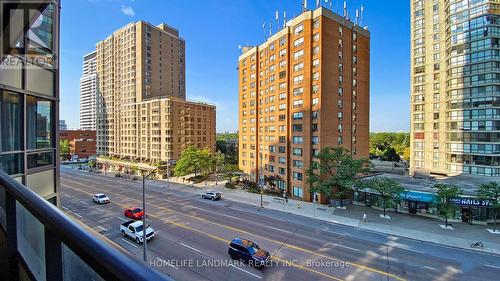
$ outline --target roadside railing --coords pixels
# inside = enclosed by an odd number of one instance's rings
[[[0,170],[0,280],[46,280],[51,281],[72,280],[172,280],[152,269],[112,245],[67,216],[55,206],[12,178]]]

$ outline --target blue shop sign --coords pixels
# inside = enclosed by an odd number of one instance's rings
[[[472,206],[487,207],[491,207],[492,205],[492,203],[490,201],[490,200],[471,198],[450,198],[450,202],[455,205],[462,206]]]
[[[400,199],[403,200],[416,201],[423,202],[427,202],[427,203],[435,201],[436,199],[435,195],[430,193],[426,193],[411,191],[407,191],[400,194]]]

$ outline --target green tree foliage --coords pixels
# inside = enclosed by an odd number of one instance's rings
[[[69,140],[60,140],[59,145],[60,158],[63,159],[68,159],[68,157],[70,153],[70,149]]]
[[[458,187],[453,185],[443,184],[437,184],[433,186],[438,190],[436,194],[439,199],[438,208],[439,213],[445,220],[445,225],[448,226],[448,218],[451,217],[457,208],[451,201],[451,198],[458,197],[463,191]]]
[[[386,209],[387,205],[392,205],[394,201],[399,201],[400,194],[406,190],[400,185],[400,183],[393,179],[385,177],[378,177],[370,180],[364,181],[360,181],[359,185],[363,187],[369,188],[375,191],[382,196],[383,200],[383,210],[384,218],[386,215]]]
[[[233,142],[238,140],[238,133],[218,133],[216,137],[216,151],[219,151],[225,155],[225,161],[230,163],[233,164],[238,164],[238,151],[237,142]]]
[[[400,156],[393,147],[389,147],[382,153],[381,160],[386,161],[392,161],[399,162],[400,160]]]
[[[352,157],[348,150],[340,147],[324,147],[319,154],[314,156],[314,158],[320,161],[317,165],[312,165],[307,171],[307,181],[311,186],[311,192],[315,192],[329,197],[339,199],[342,207],[344,198],[345,200],[350,194],[358,176],[369,172],[371,168],[370,163],[368,159],[356,159]]]
[[[236,173],[240,171],[238,165],[227,163],[223,166],[222,173],[224,177],[224,178],[228,180],[229,185],[232,185],[232,180],[236,175]]]
[[[385,151],[389,148],[393,147],[398,155],[402,155],[405,153],[405,149],[410,147],[410,138],[409,133],[397,133],[385,132],[383,133],[370,133],[370,154],[377,156],[382,156]]]
[[[211,165],[211,155],[210,150],[206,149],[201,149],[191,146],[182,151],[181,155],[174,168],[174,176],[184,176],[188,174],[194,173],[196,177],[199,172],[205,173],[209,172]]]
[[[496,230],[497,220],[496,221],[497,216],[497,212],[500,207],[500,184],[497,183],[499,182],[493,182],[493,181],[486,184],[482,184],[479,188],[477,192],[478,196],[481,198],[486,199],[491,201],[494,214],[494,231]]]

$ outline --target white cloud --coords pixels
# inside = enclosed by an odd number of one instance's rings
[[[132,17],[136,14],[135,13],[132,7],[130,6],[122,6],[121,8],[121,12],[126,15]]]

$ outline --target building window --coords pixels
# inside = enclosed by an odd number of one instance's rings
[[[0,97],[0,151],[4,152],[7,151],[12,151],[21,150],[21,142],[21,134],[23,118],[22,113],[22,100],[20,95],[6,91],[2,91]]]
[[[303,161],[299,160],[293,160],[293,166],[299,168],[303,168],[304,166]]]
[[[299,25],[294,28],[294,35],[297,35],[301,33],[304,29],[304,25],[302,24]]]
[[[29,149],[36,149],[53,147],[53,135],[52,102],[50,101],[30,96],[27,96],[26,100],[27,112],[26,120],[27,124],[27,143]]]
[[[293,175],[293,179],[295,180],[302,181],[303,179],[303,174],[299,172],[295,172],[294,170]]]
[[[32,154],[27,155],[27,163],[28,169],[44,166],[54,165],[54,158],[53,151],[48,151],[50,152],[44,152]]]
[[[295,156],[302,156],[302,149],[300,148],[293,148],[293,150],[292,154]]]
[[[293,195],[294,197],[303,198],[303,189],[299,187],[295,186],[293,186]]]
[[[311,141],[312,139],[312,144],[315,145],[319,144],[319,137],[317,136],[312,136]]]
[[[292,141],[293,144],[303,144],[303,137],[299,136],[293,136]]]

